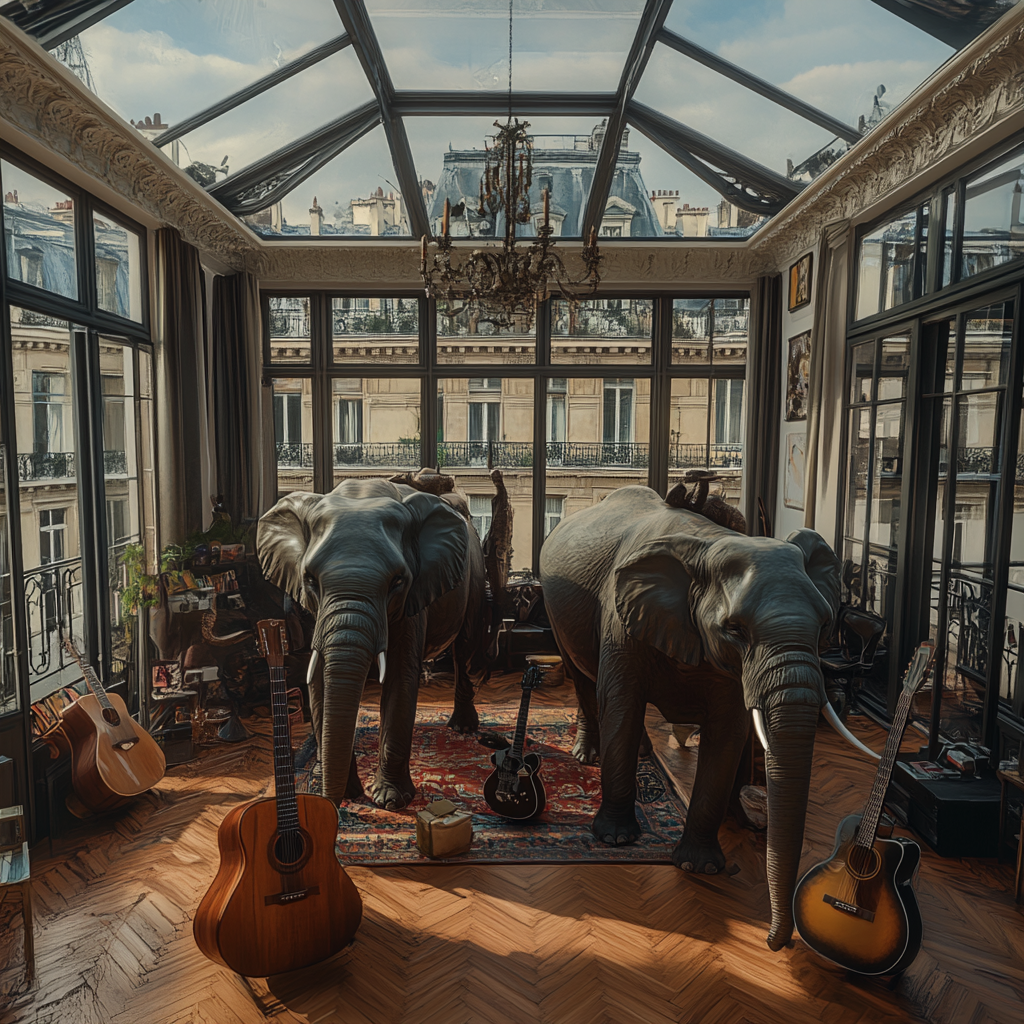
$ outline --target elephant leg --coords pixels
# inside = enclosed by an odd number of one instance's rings
[[[374,803],[390,810],[400,809],[412,801],[416,793],[409,770],[409,765],[424,641],[424,617],[421,613],[415,620],[406,620],[409,625],[401,631],[392,630],[388,650],[404,653],[394,668],[389,663],[386,681],[382,686],[380,709],[379,762],[376,775],[370,787],[370,796]]]
[[[714,874],[724,869],[726,862],[718,840],[718,833],[724,818],[738,767],[748,738],[747,727],[748,715],[738,694],[737,699],[711,712],[701,726],[701,740],[692,794],[683,834],[672,854],[673,863],[684,870]]]
[[[578,705],[576,738],[571,752],[575,758],[583,764],[596,764],[599,758],[600,742],[599,712],[595,684],[582,673],[564,654],[562,660],[564,673],[572,682],[576,692]]]
[[[642,833],[635,814],[637,763],[646,703],[638,669],[623,653],[602,652],[596,687],[600,726],[601,747],[600,752],[602,799],[600,808],[592,824],[592,831],[599,840],[612,845],[634,843]]]
[[[474,686],[469,672],[468,661],[464,647],[456,640],[453,647],[453,661],[455,682],[454,703],[453,712],[447,724],[451,728],[461,733],[475,733],[479,727],[479,720],[474,701]]]

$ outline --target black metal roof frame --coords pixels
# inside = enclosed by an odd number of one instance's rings
[[[280,199],[379,123],[383,126],[414,237],[431,234],[429,223],[403,117],[493,115],[508,110],[508,94],[496,91],[396,91],[363,0],[333,0],[345,32],[172,127],[154,141],[161,147],[351,45],[373,91],[375,100],[310,133],[208,188],[209,193],[238,215],[250,214]],[[612,185],[623,130],[629,123],[736,206],[751,212],[774,215],[804,187],[632,98],[653,50],[659,42],[851,143],[862,137],[857,129],[663,27],[673,0],[646,0],[616,92],[580,93],[537,91],[512,92],[512,113],[517,115],[554,116],[592,115],[608,119],[583,220],[583,236],[600,226]],[[989,0],[983,5],[963,0],[872,0],[877,6],[959,49],[1006,11],[1009,0]],[[29,7],[18,1],[1,5],[0,12],[50,50],[125,6],[132,0],[40,0]]]

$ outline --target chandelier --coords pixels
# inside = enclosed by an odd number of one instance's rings
[[[546,300],[554,288],[574,313],[579,302],[595,292],[600,282],[601,256],[594,227],[579,254],[585,269],[580,277],[574,280],[554,247],[550,217],[549,189],[541,191],[542,213],[535,241],[517,246],[516,225],[529,223],[533,214],[530,193],[533,176],[533,141],[528,132],[530,124],[512,117],[512,26],[513,0],[509,1],[509,63],[508,114],[506,123],[493,122],[498,131],[490,148],[485,141],[485,169],[479,185],[478,215],[504,218],[504,238],[500,249],[474,249],[460,262],[454,265],[450,227],[451,217],[465,214],[466,198],[453,207],[446,196],[440,238],[429,242],[429,260],[427,235],[422,236],[420,270],[427,295],[445,306],[438,311],[452,319],[469,308],[480,313],[482,318],[500,328],[516,326],[528,331],[532,327],[538,301]]]

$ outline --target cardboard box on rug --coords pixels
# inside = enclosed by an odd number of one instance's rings
[[[433,802],[416,815],[416,840],[418,848],[425,856],[436,859],[454,856],[470,850],[473,838],[472,819],[469,812],[460,810],[450,801],[441,799]]]

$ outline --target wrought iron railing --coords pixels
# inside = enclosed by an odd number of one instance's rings
[[[33,699],[46,695],[63,683],[59,674],[66,668],[74,671],[75,662],[65,649],[62,641],[69,629],[72,637],[82,635],[82,559],[75,558],[53,563],[30,570],[24,574],[26,611],[29,639],[28,655],[31,691]]]
[[[30,481],[46,479],[61,479],[76,478],[76,461],[74,452],[34,452],[17,454],[19,481]]]
[[[342,309],[336,308],[332,310],[332,326],[334,339],[347,335],[408,335],[407,342],[414,343],[418,340],[419,322],[418,302],[414,299],[409,300],[398,300],[398,306],[392,300],[380,300],[380,309]]]
[[[308,339],[310,335],[310,323],[308,309],[271,309],[270,314],[270,333],[272,339],[288,338],[301,339]]]
[[[646,443],[612,443],[567,441],[546,443],[546,462],[551,467],[646,470],[649,464],[650,445]],[[489,464],[506,469],[533,467],[533,444],[529,442],[491,441],[444,441],[437,444],[437,461],[440,468],[478,467]],[[420,446],[418,442],[337,444],[333,446],[333,467],[412,467],[420,465]],[[669,469],[702,468],[739,470],[742,466],[743,444],[677,444],[669,444]],[[278,468],[313,469],[313,445],[309,443],[278,443],[276,447]]]
[[[107,450],[103,451],[104,473],[105,476],[121,475],[127,475],[127,465],[126,452],[122,450]]]

